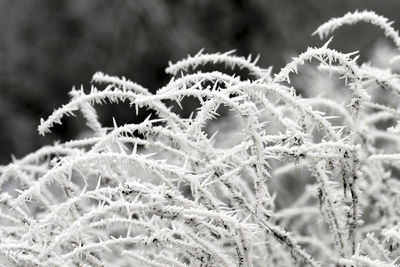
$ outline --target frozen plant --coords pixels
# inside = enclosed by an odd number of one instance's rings
[[[309,48],[276,73],[258,66],[257,59],[238,57],[231,52],[211,54],[199,53],[171,65],[165,70],[175,77],[154,94],[145,88],[131,81],[97,72],[93,77],[93,86],[87,94],[83,89],[71,91],[71,100],[40,123],[38,130],[43,135],[47,133],[66,116],[81,112],[93,134],[87,137],[44,147],[1,168],[0,261],[2,266],[397,266],[400,253],[400,182],[399,178],[400,144],[399,76],[390,69],[380,69],[369,64],[357,62],[358,53],[342,53],[328,47],[332,38],[321,47]],[[336,79],[343,79],[344,83],[319,88],[322,94],[306,98],[301,96],[293,83],[298,69],[308,61],[318,62],[317,70]],[[144,109],[151,110],[154,114],[139,124],[122,124],[115,121],[113,127],[104,127],[98,119],[95,104],[117,103],[127,101],[137,113]],[[340,26],[365,21],[378,26],[399,48],[400,38],[387,19],[368,11],[350,13],[322,24],[315,33],[324,38]],[[184,99],[197,99],[198,106],[187,119],[173,111],[171,103],[181,104]],[[206,64],[222,64],[246,74],[248,78],[216,71],[198,71]],[[336,95],[335,100],[323,96]]]

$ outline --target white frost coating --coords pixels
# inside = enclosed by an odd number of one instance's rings
[[[345,25],[350,25],[355,24],[359,22],[366,22],[371,24],[380,28],[384,31],[385,36],[391,39],[399,49],[400,47],[400,39],[398,31],[392,27],[393,22],[391,22],[386,18],[382,16],[378,15],[372,11],[356,11],[354,12],[349,12],[343,16],[338,18],[332,18],[327,22],[318,27],[316,31],[314,31],[313,35],[318,34],[321,39],[326,37],[337,29]]]
[[[270,79],[271,72],[272,68],[265,69],[258,67],[256,64],[259,58],[260,57],[256,57],[253,61],[251,55],[247,58],[232,55],[234,52],[234,50],[225,53],[203,54],[203,49],[194,56],[189,56],[185,59],[182,60],[175,63],[169,63],[169,67],[165,71],[170,74],[177,75],[179,71],[187,71],[191,67],[194,69],[202,65],[209,63],[215,64],[222,63],[227,67],[233,68],[236,67],[249,70],[251,74],[257,78]]]
[[[73,90],[71,100],[41,122],[39,132],[45,135],[57,123],[62,123],[66,116],[81,112],[93,134],[86,137],[43,147],[0,168],[0,266],[278,266],[398,266],[397,259],[400,255],[399,214],[400,183],[397,176],[400,161],[399,110],[393,103],[398,103],[400,97],[397,74],[392,70],[358,63],[355,53],[345,54],[328,48],[329,40],[324,46],[307,49],[272,77],[270,70],[258,67],[255,61],[235,56],[231,52],[219,54],[198,54],[171,65],[166,71],[180,75],[154,93],[131,81],[99,72],[94,75],[91,91]],[[307,86],[300,91],[288,85],[291,76],[309,60],[320,61],[317,69],[348,81],[336,86],[321,85],[321,95],[310,94]],[[127,100],[138,114],[145,107],[154,112],[140,123],[113,122],[112,126],[100,125],[95,104],[119,103]],[[209,63],[244,68],[252,74],[251,79],[229,75],[221,71],[185,73],[190,68]],[[171,109],[171,101],[181,105],[188,98],[198,99],[198,106],[189,117],[183,118]],[[337,94],[337,99],[326,99],[322,93]],[[107,85],[103,91],[95,87],[98,83]],[[360,12],[366,16],[376,17],[373,12]],[[297,74],[302,79],[309,79],[307,75]],[[341,90],[349,90],[353,94],[343,94]]]

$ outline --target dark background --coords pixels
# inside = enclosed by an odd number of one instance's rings
[[[81,120],[67,119],[49,135],[45,137],[39,136],[36,129],[40,118],[45,117],[69,99],[68,93],[74,85],[89,88],[92,74],[99,70],[112,75],[124,76],[154,91],[171,78],[163,72],[169,60],[174,61],[198,52],[203,47],[206,53],[236,49],[238,55],[261,54],[259,65],[266,67],[273,65],[275,71],[280,69],[289,57],[301,52],[309,46],[320,46],[323,42],[311,34],[319,25],[332,17],[342,16],[349,11],[369,9],[396,21],[395,27],[400,29],[400,0],[368,0],[337,0],[333,1],[311,0],[292,1],[278,0],[254,0],[244,1],[210,0],[163,1],[159,0],[104,1],[78,0],[44,0],[40,1],[24,0],[0,0],[0,165],[9,162],[11,154],[20,157],[46,143],[71,138],[77,135],[82,127]],[[380,31],[368,25],[358,25],[336,31],[332,47],[344,52],[358,50],[370,52],[378,38],[384,37]],[[111,115],[122,118],[132,118],[128,110],[112,106],[105,109],[104,113],[110,113],[103,119],[106,124],[111,122]]]

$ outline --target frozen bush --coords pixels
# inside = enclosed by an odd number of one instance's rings
[[[70,101],[41,122],[38,129],[41,134],[46,134],[66,116],[81,112],[93,134],[87,137],[44,147],[1,168],[0,261],[3,266],[331,266],[397,266],[400,238],[398,222],[400,209],[399,154],[400,112],[397,106],[400,92],[399,77],[394,71],[357,63],[358,53],[342,53],[328,47],[332,38],[321,47],[309,48],[276,73],[270,68],[259,68],[256,59],[235,56],[232,52],[212,54],[199,53],[170,65],[166,71],[175,77],[154,94],[134,82],[98,72],[93,77],[93,85],[90,91],[72,90]],[[341,84],[325,86],[320,82],[322,94],[307,98],[300,96],[290,80],[307,61],[318,62],[317,70],[343,80],[348,94],[337,93]],[[144,108],[154,113],[140,124],[120,124],[114,121],[113,127],[104,127],[98,119],[95,104],[119,103],[127,100],[137,113]],[[316,33],[324,37],[343,25],[366,21],[378,26],[399,47],[400,38],[387,19],[368,11],[351,13],[329,21],[318,28]],[[186,98],[197,98],[199,105],[187,119],[172,111],[171,102],[181,103]],[[201,72],[202,65],[222,64],[229,68],[246,70],[251,80],[217,71]],[[226,115],[219,119],[221,109],[228,110]],[[323,96],[335,95],[334,100]]]

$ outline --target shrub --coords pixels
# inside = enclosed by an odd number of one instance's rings
[[[342,53],[328,47],[332,38],[320,48],[309,48],[272,76],[272,68],[265,69],[256,65],[257,59],[238,57],[231,52],[211,54],[199,53],[173,64],[165,70],[175,77],[154,94],[134,82],[97,72],[92,80],[102,91],[93,86],[88,94],[82,90],[71,90],[71,100],[39,124],[38,131],[44,135],[65,117],[80,111],[93,133],[87,137],[44,147],[1,168],[0,261],[4,266],[135,266],[139,265],[160,266],[328,266],[395,266],[399,255],[400,229],[398,225],[400,205],[399,154],[400,112],[397,107],[400,90],[398,75],[391,70],[357,63],[357,53]],[[118,103],[128,101],[137,113],[146,108],[154,113],[140,124],[127,124],[104,127],[98,118],[94,104]],[[315,33],[324,37],[343,25],[366,21],[379,27],[400,48],[400,38],[387,19],[368,11],[351,13],[329,21],[318,28]],[[317,70],[330,75],[319,89],[327,96],[302,97],[291,81],[301,66],[312,60],[318,63]],[[189,117],[179,116],[172,108],[172,101],[180,105],[185,99],[197,99],[198,106]],[[249,79],[217,71],[195,71],[208,64],[223,64],[233,69],[242,69]],[[344,83],[329,84],[333,78],[344,79]]]

